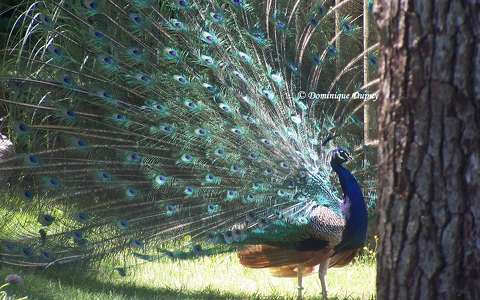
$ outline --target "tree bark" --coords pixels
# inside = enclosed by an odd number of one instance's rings
[[[480,7],[475,0],[409,0],[378,0],[375,9],[382,41],[379,134],[379,224],[380,242],[377,260],[377,299],[480,299]]]

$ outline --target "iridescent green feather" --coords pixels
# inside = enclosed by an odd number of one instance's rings
[[[312,205],[326,207],[343,221],[339,189],[328,162],[328,155],[335,145],[322,143],[327,137],[335,136],[333,143],[353,150],[362,144],[361,100],[343,101],[313,99],[299,96],[301,92],[330,93],[332,88],[339,93],[353,93],[362,87],[362,78],[357,74],[363,49],[359,43],[359,14],[344,13],[341,24],[342,49],[335,48],[334,10],[325,3],[311,5],[309,1],[300,1],[297,6],[288,1],[278,1],[276,8],[268,7],[264,1],[244,1],[210,2],[183,0],[167,1],[131,0],[113,1],[82,0],[62,2],[47,0],[40,2],[26,1],[8,46],[13,48],[15,61],[6,65],[8,75],[1,80],[8,93],[8,99],[0,99],[9,105],[9,132],[16,154],[0,162],[0,171],[9,183],[8,200],[0,204],[0,215],[5,225],[0,236],[0,262],[25,266],[46,266],[74,261],[98,262],[100,258],[122,254],[145,261],[158,259],[157,249],[176,248],[159,253],[178,258],[188,258],[231,250],[249,244],[262,243],[275,245],[295,242],[311,235]],[[371,165],[355,167],[365,182],[372,178]],[[377,64],[373,48],[367,59],[373,67]],[[127,266],[117,268],[119,274],[126,275]],[[21,211],[24,219],[21,223],[14,218]],[[347,64],[338,69],[338,58]]]

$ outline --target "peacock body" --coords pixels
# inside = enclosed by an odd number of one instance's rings
[[[5,264],[43,268],[68,262],[97,261],[105,257],[123,255],[151,261],[162,255],[184,258],[213,254],[226,249],[239,249],[240,263],[253,268],[269,267],[276,276],[295,276],[312,272],[317,267],[340,266],[349,262],[366,240],[367,209],[360,186],[352,173],[343,166],[349,154],[332,143],[351,148],[361,145],[362,124],[357,112],[363,101],[336,101],[302,97],[300,92],[333,93],[363,92],[358,70],[365,52],[372,53],[371,64],[375,64],[372,47],[364,52],[358,40],[359,15],[343,15],[335,29],[335,13],[362,4],[347,0],[336,5],[330,1],[196,1],[110,0],[56,1],[27,1],[17,8],[20,12],[6,50],[10,56],[3,81],[9,96],[0,100],[9,105],[8,134],[14,145],[15,155],[6,156],[0,162],[1,177],[7,195],[1,205],[0,261]],[[124,276],[129,266],[123,266],[116,269]],[[335,43],[341,39],[343,47],[338,49]]]

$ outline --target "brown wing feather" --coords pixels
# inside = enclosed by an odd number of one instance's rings
[[[297,277],[298,275],[298,265],[290,265],[292,266],[287,266],[269,269],[269,270],[272,275],[272,276],[279,277]],[[312,274],[317,272],[318,270],[318,265],[314,265],[316,266],[304,266],[302,270],[302,275],[305,276],[312,275]]]
[[[330,248],[314,251],[299,251],[292,249],[288,249],[266,245],[252,245],[244,248],[238,252],[238,256],[242,265],[252,268],[266,268],[285,267],[293,265],[303,264],[305,267],[314,266],[327,259],[332,254],[333,250]]]
[[[272,276],[277,277],[291,277],[293,278],[298,276],[298,265],[289,265],[291,266],[277,267],[269,269],[270,272]],[[302,270],[302,275],[305,276],[310,275],[317,271],[318,269],[318,265],[314,265],[316,266],[304,266]]]
[[[343,251],[334,255],[330,260],[329,267],[342,267],[350,263],[356,255],[358,253],[359,249],[355,249],[351,250]]]

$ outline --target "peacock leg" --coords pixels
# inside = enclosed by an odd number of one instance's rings
[[[298,265],[297,268],[297,276],[298,288],[297,300],[302,300],[303,298],[302,292],[303,290],[302,281],[303,271],[303,267],[302,265]]]
[[[326,281],[325,279],[327,272],[329,264],[329,260],[327,258],[327,260],[319,264],[319,278],[321,283],[322,289],[322,295],[324,300],[328,300],[327,295]]]

